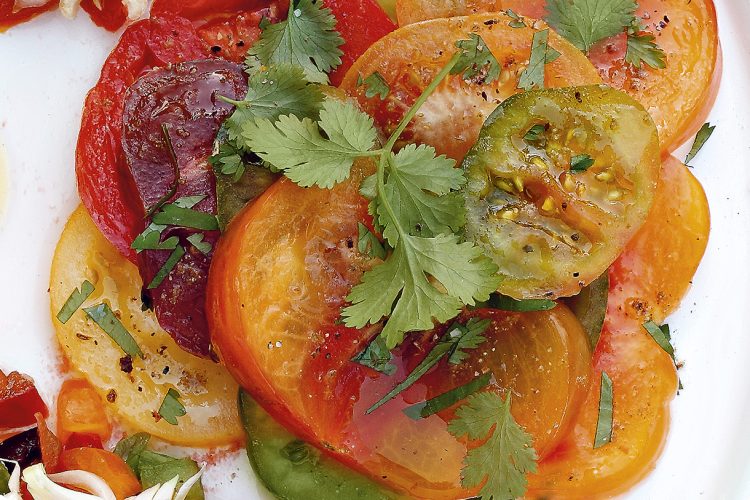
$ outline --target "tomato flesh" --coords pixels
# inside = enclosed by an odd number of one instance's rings
[[[121,500],[137,494],[142,490],[140,483],[128,465],[118,455],[104,450],[92,448],[77,448],[64,451],[60,459],[61,470],[66,471],[79,470],[89,472],[105,480],[107,484],[112,490],[117,500]]]
[[[401,146],[406,142],[424,143],[435,147],[438,152],[460,161],[475,142],[484,121],[504,99],[517,92],[518,79],[528,61],[535,29],[528,27],[514,29],[507,25],[507,16],[483,14],[464,18],[438,19],[404,27],[375,43],[355,64],[346,75],[341,88],[357,99],[361,107],[372,116],[385,135],[393,132],[411,105],[455,53],[455,41],[468,38],[470,33],[480,34],[503,68],[502,78],[491,84],[465,80],[459,75],[447,78],[427,101],[402,137]],[[549,45],[561,53],[560,57],[545,67],[545,83],[547,87],[562,87],[601,83],[596,70],[577,49],[555,34],[550,32]],[[378,96],[367,98],[364,86],[358,86],[358,82],[377,71],[390,87],[390,94],[382,101]]]
[[[87,441],[83,436],[90,435],[96,436],[100,443],[107,440],[111,434],[111,426],[105,411],[103,401],[93,387],[86,381],[82,379],[65,380],[58,396],[57,409],[57,434],[66,447],[70,447],[71,436],[76,435],[78,441]]]
[[[30,426],[36,423],[35,413],[40,413],[44,416],[48,416],[48,410],[31,379],[17,372],[12,372],[7,376],[0,370],[0,431]]]
[[[18,10],[15,7],[16,0],[0,0],[0,32],[19,24],[30,20],[40,14],[57,8],[60,0],[50,0],[39,6],[33,7],[29,7]]]
[[[591,86],[523,92],[507,99],[488,119],[480,134],[478,142],[465,158],[463,165],[468,181],[465,193],[467,212],[466,234],[494,260],[503,279],[499,286],[501,293],[520,299],[577,295],[582,288],[603,274],[642,224],[650,209],[661,165],[657,132],[647,112],[626,94],[604,86]],[[584,160],[592,163],[575,170],[576,166]]]
[[[494,387],[513,387],[516,417],[531,433],[542,456],[554,449],[570,427],[587,388],[590,357],[586,337],[572,313],[562,304],[550,312],[527,314],[482,310],[464,316],[490,318],[489,341],[458,367],[442,361],[420,381],[368,416],[365,411],[414,369],[445,331],[445,327],[409,338],[394,354],[395,374],[389,377],[351,361],[380,330],[380,325],[360,330],[334,325],[348,293],[364,271],[377,262],[357,253],[357,221],[368,224],[367,202],[357,191],[359,183],[373,167],[363,163],[354,169],[353,178],[329,190],[303,189],[283,178],[250,207],[237,215],[217,248],[209,279],[208,308],[213,341],[230,372],[269,412],[297,434],[352,467],[399,490],[422,498],[452,498],[471,494],[460,487],[460,473],[467,446],[448,433],[446,421],[452,417],[455,407],[415,422],[401,412],[410,405],[438,395],[490,369],[495,373]]]

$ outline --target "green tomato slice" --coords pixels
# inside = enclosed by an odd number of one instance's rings
[[[559,89],[544,89],[517,94],[504,101],[487,120],[476,144],[463,161],[468,182],[465,191],[467,214],[466,234],[499,266],[503,280],[497,291],[516,299],[553,298],[576,295],[588,284],[604,273],[645,220],[653,200],[661,165],[657,130],[647,111],[627,94],[605,86],[588,86]]]

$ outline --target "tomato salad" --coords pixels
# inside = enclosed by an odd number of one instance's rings
[[[204,463],[163,453],[164,444],[217,450],[243,443],[259,480],[278,498],[597,498],[625,492],[652,470],[667,435],[670,403],[680,386],[667,317],[678,307],[704,254],[711,220],[703,188],[672,152],[697,132],[691,160],[714,129],[703,123],[716,95],[722,65],[712,0],[675,1],[545,0],[348,2],[340,0],[155,0],[142,21],[140,2],[83,2],[79,5],[107,30],[124,29],[85,102],[74,167],[82,204],[69,219],[55,251],[50,282],[51,309],[59,343],[70,369],[51,416],[30,379],[15,372],[0,377],[0,498],[202,499]],[[55,2],[19,5],[0,5],[0,26],[9,27],[59,5]],[[79,3],[64,1],[59,7],[70,14]]]

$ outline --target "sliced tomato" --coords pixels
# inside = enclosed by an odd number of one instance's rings
[[[488,119],[481,132],[477,143],[465,158],[463,166],[468,180],[465,192],[467,215],[466,232],[495,262],[503,279],[498,288],[502,293],[519,299],[572,296],[605,272],[643,223],[650,210],[661,167],[658,135],[649,114],[628,95],[604,85],[530,91],[518,94],[504,101]]]
[[[62,444],[55,434],[49,429],[43,416],[40,412],[35,415],[37,426],[37,430],[42,460],[47,472],[56,472],[60,470],[60,457],[63,451]]]
[[[49,0],[38,6],[16,9],[16,0],[0,0],[0,32],[4,31],[9,28],[16,25],[30,20],[40,14],[57,8],[60,0]]]
[[[83,379],[69,379],[64,382],[58,396],[57,409],[57,434],[67,448],[71,448],[71,437],[75,435],[77,441],[88,443],[92,440],[84,436],[95,436],[99,439],[98,443],[105,441],[110,437],[112,429],[105,410],[105,404],[93,386]]]
[[[481,126],[492,111],[506,98],[518,92],[518,79],[528,63],[533,35],[538,30],[529,27],[511,29],[505,16],[486,14],[462,18],[438,19],[405,27],[378,41],[360,58],[346,75],[341,88],[358,99],[361,107],[371,115],[386,134],[391,133],[414,102],[456,51],[455,43],[473,33],[481,35],[503,68],[501,79],[491,84],[465,80],[459,75],[447,78],[427,101],[402,137],[403,141],[425,143],[434,146],[439,152],[460,161],[478,137]],[[546,65],[545,81],[546,87],[561,87],[601,83],[596,70],[580,51],[555,34],[550,32],[549,45],[562,54],[555,61]],[[357,83],[377,71],[391,88],[388,96],[384,101],[377,96],[369,98],[365,95],[365,88]]]
[[[81,0],[80,6],[84,11],[88,13],[91,19],[96,25],[113,32],[116,31],[124,25],[127,20],[128,11],[123,0]]]
[[[86,99],[76,153],[76,172],[80,197],[98,227],[123,255],[135,261],[135,252],[129,247],[143,225],[143,214],[133,202],[137,199],[128,176],[121,144],[123,106],[126,89],[146,70],[159,66],[206,57],[208,50],[204,43],[197,35],[191,23],[181,18],[153,18],[133,24],[123,34],[119,42],[105,63],[98,83],[89,93]]]
[[[408,339],[394,354],[395,375],[387,376],[351,361],[379,331],[379,326],[358,330],[335,325],[347,293],[365,270],[377,262],[357,252],[357,222],[368,223],[367,202],[358,192],[359,183],[372,166],[359,165],[352,179],[329,190],[303,189],[286,180],[281,180],[234,220],[218,246],[209,279],[208,307],[214,341],[229,370],[271,413],[299,435],[349,465],[401,491],[420,498],[451,498],[472,496],[460,487],[460,474],[467,444],[449,434],[446,424],[456,408],[414,421],[402,412],[406,408],[473,380],[478,374],[493,371],[492,389],[513,388],[515,417],[532,434],[536,448],[543,456],[555,448],[570,427],[587,388],[590,357],[586,337],[572,313],[562,304],[550,312],[527,314],[482,310],[461,318],[488,318],[492,323],[485,334],[490,340],[457,367],[444,361],[415,385],[369,415],[365,411],[402,380],[417,366],[447,329],[443,327]]]
[[[716,14],[712,0],[639,0],[637,16],[646,28],[644,34],[655,35],[655,42],[666,53],[666,69],[656,69],[644,64],[639,69],[626,62],[627,39],[624,33],[604,40],[591,49],[589,57],[596,67],[605,83],[629,93],[651,113],[659,131],[662,148],[665,152],[673,151],[699,130],[713,105],[717,94],[721,76],[721,63]],[[517,13],[533,19],[542,19],[546,14],[546,0],[467,0],[463,2],[448,0],[400,0],[398,4],[399,24],[404,25],[428,19],[510,9]]]
[[[152,15],[176,14],[194,21],[206,21],[213,17],[239,13],[245,11],[252,11],[267,8],[270,4],[275,3],[271,0],[155,0],[152,5],[151,12]],[[288,6],[288,2],[283,5]]]
[[[17,372],[12,372],[7,376],[0,370],[0,431],[9,430],[29,426],[36,423],[35,413],[41,413],[45,418],[48,414],[48,409],[39,394],[32,379]]]
[[[141,484],[129,466],[118,455],[104,450],[93,448],[77,448],[64,451],[60,458],[61,471],[70,471],[75,470],[89,472],[103,479],[112,490],[117,500],[123,500],[142,491]]]

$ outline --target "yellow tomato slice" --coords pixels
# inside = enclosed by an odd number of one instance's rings
[[[236,404],[238,386],[222,366],[195,357],[181,350],[160,326],[151,311],[142,312],[140,295],[142,284],[137,268],[120,254],[98,231],[85,209],[79,207],[70,218],[57,246],[52,265],[50,284],[51,309],[59,343],[67,359],[94,387],[106,403],[108,409],[117,415],[132,431],[144,431],[171,443],[193,446],[217,446],[242,441],[242,432]],[[85,279],[97,287],[82,307],[107,303],[144,352],[144,359],[132,359],[132,373],[122,371],[120,361],[126,353],[80,309],[66,324],[61,324],[55,317],[73,290],[80,287]],[[187,411],[176,427],[154,417],[169,388],[176,388]]]

